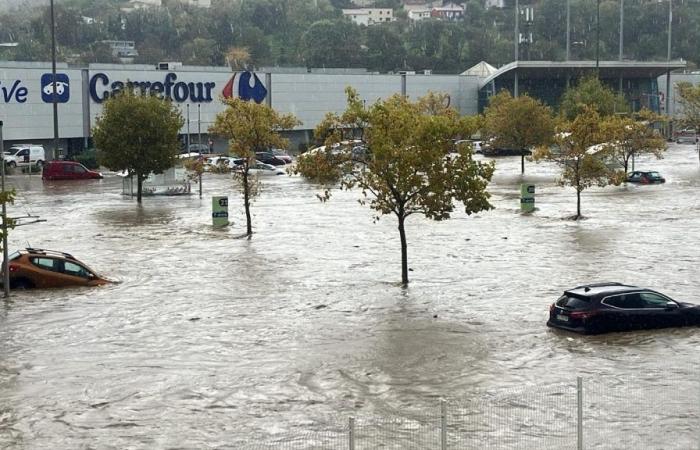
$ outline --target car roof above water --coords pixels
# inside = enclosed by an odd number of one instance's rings
[[[597,283],[582,285],[565,291],[565,294],[569,294],[581,297],[596,297],[602,295],[607,295],[641,290],[642,288],[615,282],[605,282],[603,283]]]

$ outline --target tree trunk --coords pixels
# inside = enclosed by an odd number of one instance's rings
[[[137,202],[139,205],[142,201],[142,193],[143,175],[139,173],[137,175]]]
[[[525,149],[521,149],[521,174],[524,174],[525,166]]]
[[[577,187],[577,211],[576,220],[578,220],[581,216],[581,192]]]
[[[409,282],[408,276],[407,255],[407,246],[405,230],[404,225],[405,217],[401,215],[398,218],[399,224],[398,229],[399,229],[401,245],[402,269],[402,285],[407,286]]]
[[[249,172],[248,173],[249,165],[246,160],[243,175],[244,202],[245,213],[246,217],[246,233],[249,238],[252,236],[252,227],[250,209],[250,196],[248,180]]]
[[[628,172],[628,166],[629,158],[625,158],[624,161],[624,169],[626,175]]]

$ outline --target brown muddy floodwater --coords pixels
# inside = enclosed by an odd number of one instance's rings
[[[402,417],[434,411],[438,398],[466,399],[484,392],[531,391],[583,377],[589,385],[622,386],[604,398],[625,401],[627,387],[669,387],[685,396],[699,396],[700,329],[694,328],[613,334],[591,337],[553,331],[545,326],[549,306],[564,289],[587,282],[618,281],[655,288],[678,300],[700,303],[700,168],[694,146],[672,145],[664,160],[639,158],[636,168],[658,170],[668,179],[665,185],[594,188],[583,193],[584,221],[565,220],[575,212],[575,192],[556,185],[557,167],[527,163],[525,180],[537,185],[537,211],[529,217],[519,214],[519,158],[499,158],[491,190],[496,209],[469,217],[460,212],[441,224],[412,216],[407,225],[411,284],[401,289],[399,239],[395,221],[390,215],[373,224],[371,210],[357,203],[359,192],[337,192],[327,204],[315,199],[316,188],[298,177],[281,176],[268,179],[253,208],[254,239],[237,239],[244,230],[242,203],[226,175],[205,175],[203,196],[145,198],[142,207],[121,194],[121,179],[109,173],[103,181],[43,183],[39,176],[9,176],[19,195],[9,215],[33,214],[47,220],[11,231],[9,250],[30,246],[70,252],[102,274],[122,281],[107,287],[17,292],[0,304],[0,448],[238,448],[340,426],[347,417]],[[211,229],[211,195],[229,195],[233,226],[223,232]],[[697,438],[699,404],[695,414],[660,425]],[[629,430],[629,419],[597,410],[611,431]],[[637,448],[690,448],[689,441],[660,438]],[[627,448],[608,440],[594,448]],[[518,448],[539,448],[535,437]]]

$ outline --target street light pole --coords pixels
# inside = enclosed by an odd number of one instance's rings
[[[596,28],[596,73],[598,78],[600,78],[599,62],[600,40],[600,0],[597,0],[597,5]]]
[[[671,72],[670,68],[668,68],[666,76],[666,103],[665,107],[666,111],[666,114],[669,119],[668,124],[668,134],[667,138],[672,140],[673,132],[673,123],[670,119],[670,108],[671,86],[670,80]],[[671,58],[672,18],[672,0],[669,0],[668,19],[668,30],[667,53],[667,60],[670,64]]]
[[[3,287],[4,297],[6,298],[10,297],[9,275],[8,249],[7,236],[7,221],[6,202],[2,202],[2,224],[1,224],[3,236],[2,235],[3,258],[2,266],[3,280]],[[3,121],[0,120],[0,153],[3,157],[0,163],[1,166],[0,171],[0,188],[4,196],[5,191],[5,172],[4,149],[3,136],[2,132],[3,128]]]
[[[57,88],[56,71],[56,53],[55,30],[54,5],[54,0],[50,0],[50,8],[51,40],[52,64],[52,84],[53,93],[52,97],[53,117],[54,146],[53,153],[49,159],[53,160],[57,158],[59,150],[59,140],[58,117]]]

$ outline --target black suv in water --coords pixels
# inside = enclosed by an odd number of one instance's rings
[[[692,304],[678,302],[660,293],[648,289],[616,283],[600,283],[580,286],[566,291],[550,308],[550,315],[547,325],[553,327],[586,334],[595,334],[615,331],[700,325],[700,306]]]

